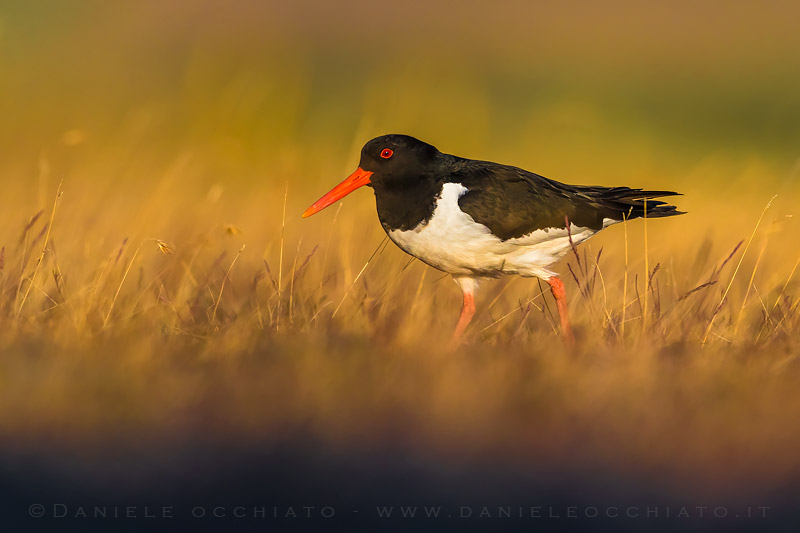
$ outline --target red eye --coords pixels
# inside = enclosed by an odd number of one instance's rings
[[[393,150],[386,148],[385,147],[380,154],[381,157],[386,159],[391,158],[393,154]]]

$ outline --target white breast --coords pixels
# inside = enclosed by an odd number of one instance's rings
[[[458,199],[469,190],[459,183],[445,183],[439,196],[432,216],[427,222],[411,230],[390,230],[388,235],[401,249],[440,270],[457,275],[497,276],[503,274],[518,274],[524,276],[536,276],[545,279],[555,274],[546,268],[566,254],[570,247],[566,228],[552,228],[534,231],[524,236],[504,241],[492,234],[488,227],[478,223],[469,215],[459,208]],[[571,225],[572,241],[577,244],[593,235],[596,231],[588,228]],[[604,227],[614,222],[610,219],[605,219]]]

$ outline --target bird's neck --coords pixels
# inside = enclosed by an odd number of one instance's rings
[[[411,185],[406,184],[397,187],[387,186],[375,186],[374,190],[379,218],[385,230],[410,230],[429,220],[433,213],[438,196],[442,188],[442,183],[435,180],[420,179]]]

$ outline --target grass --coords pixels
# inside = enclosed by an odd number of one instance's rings
[[[683,216],[645,221],[636,219],[608,228],[574,250],[556,269],[565,281],[577,344],[570,349],[559,338],[557,313],[547,286],[534,279],[508,278],[484,282],[464,345],[453,353],[446,345],[459,313],[460,293],[449,277],[405,255],[387,240],[377,221],[370,192],[362,190],[306,221],[299,213],[348,171],[331,168],[309,179],[303,165],[263,169],[263,175],[281,177],[247,185],[201,181],[211,159],[194,153],[188,163],[143,161],[134,174],[155,178],[104,188],[90,149],[63,186],[46,178],[41,202],[23,193],[5,202],[0,227],[0,381],[0,432],[5,435],[4,456],[24,465],[34,460],[59,479],[71,464],[107,494],[116,494],[122,478],[149,494],[166,483],[154,457],[168,456],[170,479],[183,480],[197,469],[196,450],[209,445],[221,477],[233,463],[250,473],[254,464],[279,464],[294,471],[312,468],[316,486],[337,486],[323,473],[343,455],[357,462],[345,472],[391,472],[397,455],[427,464],[407,493],[434,500],[437,480],[478,464],[550,486],[568,478],[585,498],[650,489],[657,500],[746,502],[782,507],[781,487],[792,486],[800,476],[797,381],[800,376],[797,264],[790,191],[750,191],[748,181],[772,177],[766,165],[756,165],[736,178],[740,190],[722,202],[681,175],[675,181]],[[706,165],[685,174],[723,175],[728,169]],[[133,470],[116,466],[120,452],[132,456]],[[368,467],[354,457],[388,455]],[[298,459],[280,455],[285,448],[308,451]],[[330,458],[316,468],[306,465],[308,456]],[[623,485],[596,489],[613,478]],[[252,458],[252,449],[277,456]],[[633,175],[616,182],[637,185]],[[501,481],[483,487],[510,487]]]
[[[222,205],[209,217],[201,195],[186,201],[198,205],[196,213],[158,204],[129,237],[122,231],[126,218],[89,222],[98,198],[72,193],[69,181],[57,188],[50,218],[16,209],[17,239],[5,229],[0,287],[2,365],[6,383],[0,406],[3,433],[30,444],[55,433],[80,449],[126,433],[155,439],[188,413],[195,413],[173,430],[189,440],[198,431],[276,442],[302,429],[334,447],[399,438],[425,453],[508,454],[525,461],[591,459],[616,463],[622,456],[635,458],[625,468],[637,471],[663,470],[666,477],[694,476],[719,486],[757,474],[766,486],[795,476],[800,465],[792,452],[800,437],[793,422],[800,413],[795,384],[798,377],[796,255],[767,248],[768,233],[791,231],[764,228],[776,214],[769,204],[758,217],[733,221],[721,247],[709,235],[690,231],[719,224],[713,207],[676,218],[647,222],[651,270],[645,271],[643,221],[629,221],[576,248],[562,265],[578,344],[567,349],[558,337],[554,304],[539,282],[517,278],[487,282],[465,345],[453,354],[445,346],[458,315],[459,292],[444,275],[402,254],[382,237],[366,193],[320,214],[308,225],[296,216],[320,191],[291,182],[283,195],[261,187],[247,197],[228,200],[242,210],[234,224],[221,222]],[[202,430],[191,418],[203,416]],[[750,244],[762,250],[753,258]]]

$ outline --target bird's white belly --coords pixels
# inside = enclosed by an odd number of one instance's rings
[[[515,274],[545,278],[555,275],[546,268],[561,258],[570,250],[569,236],[565,228],[552,228],[536,230],[524,236],[503,241],[492,233],[488,227],[478,223],[469,215],[459,208],[458,199],[469,190],[459,183],[445,183],[438,199],[433,215],[427,222],[411,230],[389,230],[388,235],[401,249],[440,270],[456,275],[475,276],[498,276],[502,274]],[[593,235],[596,231],[588,228],[571,225],[572,241],[577,244]]]

